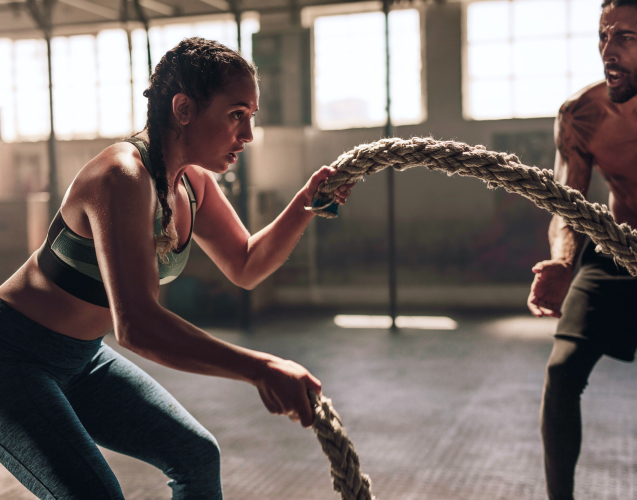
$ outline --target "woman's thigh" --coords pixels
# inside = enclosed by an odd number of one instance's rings
[[[26,362],[3,359],[0,365],[0,462],[19,480],[39,498],[48,499],[83,500],[88,498],[111,500],[123,498],[118,482],[97,447],[80,422],[55,379],[37,365]]]
[[[83,425],[97,444],[111,450],[137,458],[157,467],[173,480],[171,487],[176,491],[184,490],[183,498],[193,498],[221,499],[219,450],[215,438],[184,409],[172,395],[141,369],[104,344],[85,372],[69,387],[66,394]],[[173,498],[182,497],[175,492]]]

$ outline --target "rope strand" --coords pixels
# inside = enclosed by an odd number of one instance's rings
[[[341,185],[359,181],[363,178],[391,166],[400,171],[417,166],[443,171],[450,175],[475,177],[487,182],[489,188],[503,187],[506,191],[519,194],[533,201],[537,206],[563,218],[576,231],[587,234],[597,246],[595,250],[613,255],[618,263],[625,267],[632,276],[637,276],[637,232],[624,223],[618,225],[606,206],[588,202],[580,192],[554,180],[552,171],[523,165],[516,155],[490,151],[483,146],[472,146],[459,142],[416,137],[411,139],[388,138],[369,144],[363,144],[341,155],[331,166],[337,169],[338,173],[322,182],[319,186],[311,210],[318,215],[330,218],[337,216],[334,211],[327,208],[334,199],[334,191]]]
[[[319,397],[315,392],[308,392],[315,416],[313,429],[321,445],[323,451],[330,461],[331,466],[330,471],[334,490],[340,493],[343,500],[376,500],[371,491],[371,480],[368,475],[361,473],[359,458],[352,443],[349,439],[342,424],[340,417],[334,408],[330,399],[323,396]]]

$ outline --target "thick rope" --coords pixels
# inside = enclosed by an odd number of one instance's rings
[[[617,224],[606,206],[588,202],[580,192],[556,182],[552,171],[523,165],[515,155],[489,151],[483,146],[470,146],[461,142],[436,140],[432,138],[414,138],[407,140],[391,138],[360,146],[343,154],[332,165],[340,172],[320,183],[311,209],[317,214],[329,218],[336,216],[335,211],[329,208],[334,199],[333,192],[341,185],[359,181],[365,176],[371,175],[390,166],[400,171],[417,166],[423,166],[431,170],[441,170],[450,175],[472,176],[486,181],[490,188],[502,187],[509,192],[517,193],[533,201],[537,206],[563,218],[576,231],[587,234],[597,246],[596,250],[613,255],[618,263],[627,268],[631,275],[637,276],[637,231],[633,230],[626,224]]]
[[[332,405],[331,400],[323,396],[319,396],[310,390],[309,395],[315,416],[313,425],[313,429],[321,445],[323,451],[330,461],[332,482],[334,490],[340,493],[343,500],[376,500],[371,491],[371,481],[368,475],[361,473],[359,459],[352,443],[346,433],[339,416]]]

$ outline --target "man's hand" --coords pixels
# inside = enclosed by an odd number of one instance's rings
[[[561,317],[560,309],[568,291],[571,282],[573,278],[573,266],[562,261],[552,260],[548,260],[537,263],[532,270],[535,274],[527,304],[532,314],[537,317],[541,317],[545,316],[557,318]]]

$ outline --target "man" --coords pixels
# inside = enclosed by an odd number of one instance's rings
[[[634,360],[637,343],[634,309],[637,298],[637,281],[608,256],[596,253],[593,244],[571,228],[558,215],[551,220],[549,231],[551,259],[537,263],[533,269],[535,275],[527,305],[534,315],[560,318],[553,348],[547,367],[541,413],[541,422],[548,496],[552,500],[573,500],[574,472],[581,445],[580,398],[594,365],[605,354],[624,361]],[[593,167],[602,174],[610,188],[609,207],[616,221],[637,228],[637,101],[634,97],[637,93],[637,0],[604,0],[599,30],[599,48],[605,70],[606,81],[588,86],[569,99],[560,109],[555,128],[557,150],[555,167],[556,179],[586,194]],[[574,265],[583,247],[581,266],[573,281]]]

